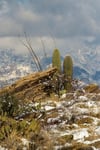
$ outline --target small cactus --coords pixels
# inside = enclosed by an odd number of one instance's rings
[[[61,64],[60,53],[58,49],[55,49],[53,53],[52,60],[52,65],[53,67],[57,67],[58,73],[61,73]]]

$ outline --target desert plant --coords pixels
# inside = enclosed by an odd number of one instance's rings
[[[60,72],[61,74],[61,64],[60,53],[58,49],[54,49],[54,50],[52,58],[52,66],[57,68],[59,74]]]
[[[12,132],[8,135],[8,137],[6,137],[4,141],[5,144],[4,145],[5,145],[5,147],[7,147],[7,149],[9,149],[9,150],[19,150],[19,147],[21,147],[22,145],[21,137],[20,138],[16,129],[12,130]],[[5,148],[6,149],[6,148]],[[23,148],[22,149],[23,149]]]
[[[73,62],[71,56],[66,56],[64,59],[63,65],[63,69],[64,75],[68,78],[72,79],[73,75]]]
[[[7,124],[6,126],[1,126],[0,133],[0,140],[2,140],[6,138],[10,133],[10,128]]]
[[[15,120],[4,115],[5,116],[0,116],[0,140],[5,140],[11,133],[11,132],[17,128],[17,124],[16,120]]]
[[[32,57],[33,61],[35,64],[38,71],[42,71],[42,66],[41,65],[39,56],[37,55],[33,47],[32,46],[31,41],[26,32],[24,32],[25,42],[21,40],[22,44],[26,47]],[[43,44],[43,43],[42,42],[42,44]]]
[[[25,120],[21,120],[23,121],[19,122],[17,130],[20,134],[24,136],[26,131],[27,131],[27,130],[29,126],[28,122]]]
[[[64,59],[63,66],[63,70],[65,81],[64,86],[67,91],[70,91],[72,88],[71,82],[73,77],[73,62],[71,56],[66,56]]]
[[[33,131],[34,134],[38,134],[40,131],[40,125],[39,121],[35,120],[34,118],[30,123],[30,124],[26,132],[27,136],[29,134],[27,133],[32,133]]]
[[[15,115],[18,109],[18,101],[13,95],[8,92],[4,92],[0,97],[0,115],[2,115],[6,114],[7,116],[11,116],[11,117]]]

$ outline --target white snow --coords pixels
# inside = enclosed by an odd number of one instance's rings
[[[93,109],[92,107],[92,112],[96,114],[98,114],[100,112],[99,107],[100,106],[97,107],[96,105]]]
[[[86,105],[89,107],[91,107],[96,103],[93,101],[87,101]]]
[[[82,128],[84,129],[76,130],[73,134],[73,139],[76,140],[83,140],[84,142],[84,138],[89,136],[89,134],[87,130],[87,128]]]
[[[98,135],[100,135],[100,126],[98,126],[95,131],[97,134]]]
[[[1,146],[0,145],[0,150],[8,150],[8,149]]]
[[[56,102],[56,108],[59,109],[63,108],[62,103],[60,102]]]
[[[80,113],[79,112],[83,114],[84,113],[89,113],[89,110],[86,108],[78,108],[77,107],[76,112]]]
[[[67,143],[64,145],[55,146],[55,150],[58,150],[59,148],[59,150],[64,148],[65,147],[66,149],[66,146],[71,146],[71,144]]]
[[[98,140],[89,141],[85,141],[82,143],[87,144],[92,144],[96,142],[99,142],[100,140],[100,139],[96,139]]]
[[[65,98],[66,98],[66,94],[63,94],[61,97],[62,99]]]
[[[21,140],[24,146],[28,146],[29,145],[29,141],[27,139],[23,138]]]
[[[92,145],[93,150],[100,150],[100,149],[98,149],[93,146]]]
[[[60,122],[62,121],[58,118],[60,117],[55,117],[57,118],[49,118],[47,121],[47,123],[52,123],[50,124],[57,122],[61,123]]]
[[[26,65],[22,66],[24,65],[18,65],[17,68],[19,70],[22,72],[22,71],[25,72],[30,72],[31,70],[30,66],[24,66]]]
[[[89,99],[85,96],[79,96],[79,99],[85,101],[83,100],[87,100]]]
[[[55,109],[55,107],[51,106],[46,106],[44,107],[46,111],[49,111]]]

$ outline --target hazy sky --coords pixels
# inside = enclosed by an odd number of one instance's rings
[[[3,48],[11,48],[16,50],[17,51],[26,51],[25,47],[23,45],[20,40],[20,37],[24,35],[23,34],[25,31],[30,38],[32,42],[32,44],[35,50],[41,50],[42,46],[41,44],[40,37],[44,41],[46,49],[48,52],[53,50],[55,46],[54,41],[55,39],[56,47],[59,48],[64,54],[68,49],[77,51],[79,49],[91,49],[95,50],[95,49],[100,47],[100,0],[0,0],[0,49]]]

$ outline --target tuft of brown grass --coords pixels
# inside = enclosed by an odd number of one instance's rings
[[[8,148],[6,149],[13,150],[17,150],[18,147],[22,144],[21,139],[21,137],[19,137],[18,133],[15,129],[9,134],[8,138],[7,136],[3,142],[3,146],[6,147]]]
[[[96,84],[90,84],[88,85],[84,88],[86,92],[91,93],[96,93],[100,92],[100,89],[98,85]]]

